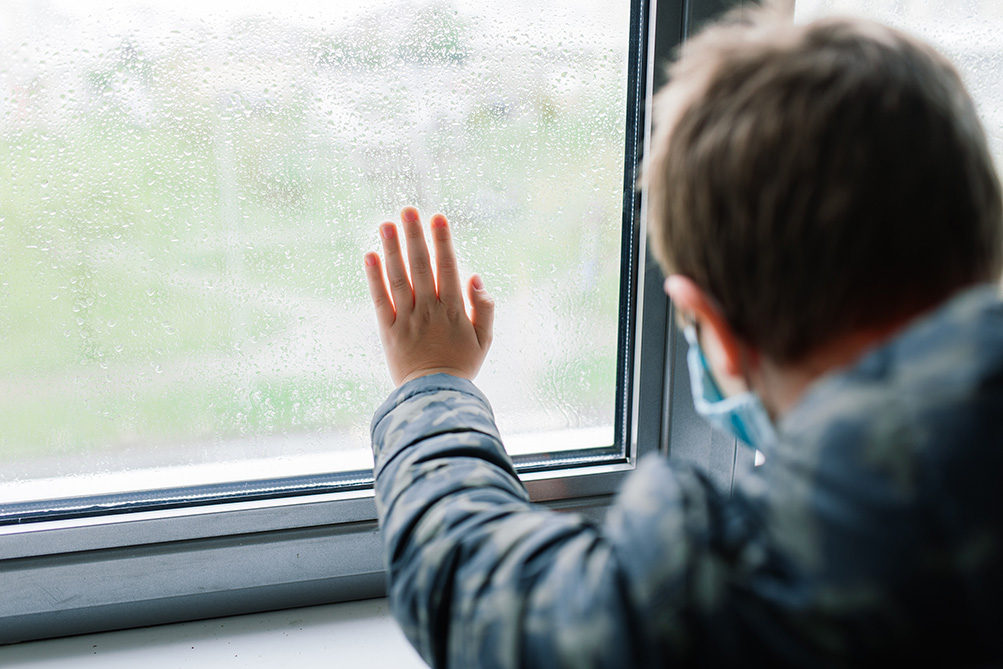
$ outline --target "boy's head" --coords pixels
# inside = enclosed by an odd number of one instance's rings
[[[974,107],[953,67],[930,47],[895,30],[860,20],[834,18],[800,26],[764,10],[737,13],[689,41],[670,70],[670,82],[656,97],[652,152],[646,168],[652,247],[667,274],[688,276],[743,344],[779,365],[796,365],[820,347],[858,331],[877,331],[934,305],[964,286],[998,279],[1003,259],[1003,217],[1000,187]]]

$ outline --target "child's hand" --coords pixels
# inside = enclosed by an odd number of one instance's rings
[[[406,239],[410,279],[405,264],[396,226],[385,222],[380,228],[386,266],[386,283],[381,269],[379,256],[375,253],[365,254],[365,270],[378,321],[379,331],[393,380],[398,385],[421,376],[442,372],[472,380],[481,366],[491,342],[494,304],[484,289],[480,278],[475,274],[468,283],[468,294],[472,309],[469,319],[465,310],[454,251],[446,218],[439,213],[431,218],[431,230],[436,256],[436,271],[434,275],[418,212],[410,206],[400,214]]]

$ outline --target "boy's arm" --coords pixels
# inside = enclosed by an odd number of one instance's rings
[[[448,224],[443,216],[432,217],[431,232],[436,255],[435,275],[416,210],[407,207],[401,215],[407,246],[407,269],[396,226],[386,223],[380,227],[386,266],[385,277],[377,254],[366,254],[365,269],[391,374],[399,388],[376,413],[373,424],[377,502],[385,543],[393,608],[409,637],[430,662],[458,666],[523,666],[529,657],[540,663],[561,664],[595,655],[595,641],[602,639],[603,656],[615,664],[641,651],[628,637],[636,632],[608,622],[628,620],[627,603],[609,546],[597,540],[597,531],[577,516],[553,514],[533,507],[502,447],[487,401],[468,380],[476,374],[490,345],[493,304],[476,276],[467,285],[472,314],[466,316]],[[549,653],[531,639],[552,635],[555,628],[560,639]],[[576,607],[554,583],[555,577],[574,584]],[[587,616],[588,624],[574,621],[576,611]],[[550,620],[547,611],[561,610],[560,619]],[[574,651],[572,655],[554,655],[556,648]],[[604,620],[603,634],[594,626]],[[603,606],[591,606],[606,597]]]
[[[377,412],[373,422],[373,444],[376,463],[376,500],[387,562],[391,608],[412,643],[432,666],[477,667],[635,666],[652,661],[654,653],[643,632],[651,622],[643,620],[644,600],[650,600],[613,543],[579,515],[555,513],[532,505],[501,444],[487,400],[469,381],[445,374],[420,377],[396,390]]]
[[[391,608],[407,636],[427,661],[437,667],[638,667],[692,661],[735,663],[766,657],[809,660],[794,634],[787,641],[757,637],[782,631],[762,600],[752,594],[753,562],[768,557],[742,504],[729,503],[707,480],[686,470],[676,472],[660,457],[647,458],[629,478],[601,527],[576,514],[560,513],[531,504],[501,444],[487,400],[469,381],[445,374],[421,377],[398,388],[378,410],[371,425],[376,467],[376,503],[383,536]]]
[[[404,630],[425,658],[437,666],[639,666],[662,663],[710,649],[717,661],[742,661],[755,596],[727,606],[745,547],[756,544],[745,535],[751,525],[735,516],[742,504],[726,504],[708,480],[669,468],[662,458],[651,459],[631,475],[602,529],[575,515],[556,513],[531,504],[503,448],[487,401],[471,383],[490,345],[493,305],[476,276],[468,284],[471,314],[465,312],[448,225],[443,216],[433,217],[431,229],[436,252],[435,276],[416,210],[402,211],[410,278],[395,225],[380,226],[386,262],[386,281],[377,254],[366,254],[366,273],[390,370],[399,387],[377,412],[373,422],[377,507],[384,538],[392,607]]]

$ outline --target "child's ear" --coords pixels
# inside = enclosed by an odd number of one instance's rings
[[[676,274],[668,277],[665,282],[665,289],[673,304],[677,314],[685,322],[693,322],[698,325],[702,347],[717,381],[725,393],[740,392],[744,387],[742,343],[725,319],[712,298],[687,276]],[[736,383],[730,383],[729,379],[735,379]]]

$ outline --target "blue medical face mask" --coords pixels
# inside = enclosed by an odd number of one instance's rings
[[[750,391],[725,398],[714,379],[705,356],[700,346],[695,328],[690,325],[684,328],[684,335],[689,345],[687,357],[693,400],[696,411],[715,427],[737,438],[748,446],[762,451],[777,439],[777,434],[768,414],[757,395]]]

